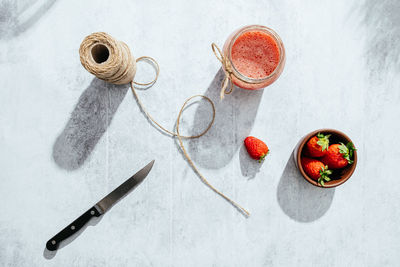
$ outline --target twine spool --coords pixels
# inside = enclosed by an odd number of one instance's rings
[[[106,33],[102,32],[97,32],[86,37],[82,42],[79,50],[80,60],[85,69],[100,79],[113,84],[127,84],[133,80],[136,72],[136,62],[130,51],[129,47],[124,43],[115,39]]]
[[[226,200],[241,212],[246,217],[250,215],[248,211],[214,187],[208,181],[197,168],[185,149],[182,139],[189,139],[198,138],[206,134],[213,124],[215,119],[215,106],[211,99],[203,95],[196,95],[189,98],[185,101],[178,114],[176,122],[176,133],[170,131],[157,122],[147,111],[141,101],[135,89],[135,85],[147,86],[152,85],[157,81],[159,74],[159,65],[153,58],[145,56],[139,58],[135,61],[131,54],[128,46],[124,43],[115,39],[111,36],[102,32],[98,32],[90,35],[85,38],[82,43],[79,50],[81,63],[87,70],[98,78],[114,84],[123,84],[130,83],[132,91],[140,107],[153,124],[158,127],[163,131],[178,139],[180,147],[187,160],[193,169],[198,175],[202,182],[206,184],[211,189]],[[206,129],[198,135],[188,136],[184,136],[180,135],[180,122],[182,114],[189,101],[198,97],[203,98],[209,102],[212,108],[213,114],[212,119]],[[148,60],[152,62],[156,69],[156,76],[152,81],[144,83],[135,82],[134,78],[136,71],[136,63],[142,60]],[[231,81],[230,76],[226,72],[226,82]]]

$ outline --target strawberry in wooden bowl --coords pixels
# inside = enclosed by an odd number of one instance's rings
[[[353,142],[348,136],[338,130],[330,129],[322,129],[311,132],[303,138],[301,139],[294,152],[294,159],[297,167],[302,175],[307,181],[316,186],[327,188],[339,186],[349,179],[355,170],[357,163],[357,153]]]

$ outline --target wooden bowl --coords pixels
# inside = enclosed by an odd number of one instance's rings
[[[314,185],[322,188],[330,188],[338,186],[346,182],[352,175],[356,168],[357,164],[357,151],[354,151],[354,155],[353,158],[354,162],[341,169],[333,170],[333,174],[329,176],[332,180],[325,183],[324,187],[321,186],[317,181],[310,178],[305,172],[302,167],[301,161],[301,157],[303,156],[305,144],[314,136],[320,133],[327,135],[327,134],[331,134],[330,141],[330,145],[341,142],[345,144],[352,141],[347,135],[340,131],[332,129],[319,129],[321,130],[316,130],[310,133],[301,139],[295,149],[293,154],[296,166],[304,178],[310,183]]]

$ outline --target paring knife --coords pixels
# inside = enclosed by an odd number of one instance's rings
[[[58,249],[61,242],[70,237],[81,229],[94,217],[98,217],[102,215],[108,211],[113,205],[126,195],[139,184],[144,180],[152,168],[154,161],[153,160],[143,168],[115,189],[92,207],[69,225],[52,238],[46,243],[46,248],[50,251],[54,251]]]

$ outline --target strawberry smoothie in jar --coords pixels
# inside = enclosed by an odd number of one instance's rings
[[[223,53],[232,67],[232,82],[239,87],[250,90],[254,90],[263,88],[271,84],[279,77],[283,70],[285,63],[285,52],[283,43],[277,33],[268,27],[257,25],[253,25],[243,27],[232,33],[225,43],[223,49]]]

